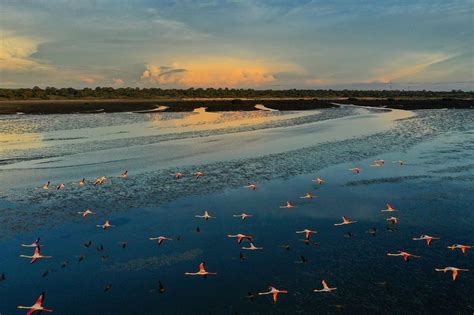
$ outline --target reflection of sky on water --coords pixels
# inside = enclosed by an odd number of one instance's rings
[[[218,163],[211,167],[199,166],[209,175],[199,180],[188,177],[176,182],[170,178],[171,169],[156,177],[154,172],[139,174],[131,168],[129,180],[113,178],[110,183],[97,189],[70,187],[63,191],[35,191],[30,187],[12,191],[9,197],[0,201],[0,207],[35,213],[44,205],[41,221],[57,219],[56,224],[24,232],[27,221],[18,221],[19,216],[8,218],[10,211],[3,211],[2,226],[15,225],[18,233],[10,233],[0,243],[5,252],[0,257],[0,272],[6,271],[7,281],[0,283],[0,311],[14,314],[16,305],[27,303],[43,290],[47,292],[46,304],[61,314],[82,314],[173,313],[291,313],[338,312],[340,304],[347,313],[423,312],[472,313],[474,285],[472,272],[461,274],[457,282],[452,282],[448,274],[437,273],[432,269],[450,265],[474,269],[474,252],[464,256],[445,247],[452,243],[472,243],[474,218],[469,208],[474,201],[472,194],[474,140],[468,112],[453,113],[452,120],[433,113],[421,113],[416,117],[396,124],[387,131],[373,135],[358,137],[356,141],[335,140],[331,145],[337,151],[323,145],[278,155],[285,164],[268,165],[277,162],[269,157]],[[17,247],[19,243],[31,241],[38,236],[45,242],[44,253],[53,255],[55,259],[31,265],[16,256],[30,251]],[[257,246],[265,247],[263,251],[243,252],[247,259],[239,261],[239,247],[235,240],[226,238],[226,233],[252,233]],[[252,302],[245,298],[248,292],[264,291],[269,284],[291,291],[274,306],[269,298],[261,297]],[[387,232],[383,209],[388,201],[400,210],[400,223],[395,232]],[[207,261],[207,270],[220,272],[215,278],[202,279],[186,278],[182,273],[196,270],[201,260]],[[421,255],[421,259],[406,264],[400,258],[385,257],[386,252],[402,249]],[[306,246],[295,231],[306,228],[316,229],[320,233],[313,238],[320,246]],[[158,235],[181,236],[181,240],[158,246],[147,238]],[[333,294],[316,294],[311,291],[320,287],[323,278],[339,289]],[[410,240],[423,233],[442,237],[429,248],[424,243]],[[99,214],[83,220],[72,214],[88,205]],[[360,222],[350,227],[333,227],[345,214]],[[94,226],[109,217],[117,227],[106,232]],[[393,146],[393,140],[409,143],[431,131],[431,138],[423,138],[414,146]],[[202,221],[193,217],[206,209],[216,216],[216,220]],[[256,192],[241,187],[250,179],[260,184]],[[245,222],[231,216],[244,211],[255,215]],[[383,168],[370,168],[370,163],[379,157],[387,161]],[[161,295],[151,292],[160,279],[167,292]],[[288,199],[293,200],[298,207],[290,210],[278,207]],[[327,180],[326,185],[317,186],[310,181],[317,175]],[[319,197],[309,201],[298,198],[311,190]],[[375,238],[365,232],[374,225],[380,231]],[[346,169],[357,166],[364,168],[357,176]],[[401,158],[408,161],[403,167],[391,162]],[[309,260],[308,264],[297,264],[301,254]],[[90,250],[81,245],[90,239],[94,242]],[[47,277],[40,276],[46,268],[55,270]],[[58,264],[69,259],[70,265],[63,270]],[[123,250],[118,243],[126,239],[130,244]],[[103,285],[112,283],[111,292],[103,292]],[[79,264],[76,255],[86,254],[86,259]],[[100,253],[94,248],[102,243],[106,250]],[[280,248],[281,244],[290,244],[290,252]],[[57,168],[57,178],[68,171]],[[343,236],[349,231],[356,235],[350,239]],[[101,255],[108,255],[109,259],[103,263]]]

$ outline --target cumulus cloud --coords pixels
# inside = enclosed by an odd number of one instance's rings
[[[96,83],[96,82],[104,79],[104,76],[95,74],[81,74],[83,75],[79,75],[78,79],[82,82],[88,84],[92,84]]]
[[[0,30],[0,71],[11,71],[13,72],[18,71],[45,70],[51,69],[49,65],[41,63],[30,56],[37,52],[40,41],[32,38],[17,36],[14,34]]]
[[[226,59],[212,58],[206,60],[196,61],[187,63],[176,62],[173,67],[161,67],[151,64],[147,65],[145,70],[142,74],[141,81],[146,84],[165,85],[171,85],[187,87],[256,87],[265,85],[276,81],[275,73],[283,71],[302,71],[294,65],[272,64],[268,64],[261,62],[248,60],[225,58]]]
[[[123,79],[117,78],[113,78],[113,82],[114,86],[118,87],[122,87],[125,83]]]

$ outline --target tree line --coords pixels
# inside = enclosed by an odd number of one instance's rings
[[[134,88],[130,87],[122,88],[102,87],[77,89],[73,88],[59,88],[51,87],[41,88],[36,86],[32,88],[22,88],[16,89],[0,88],[0,99],[18,100],[35,99],[53,100],[56,99],[142,99],[165,98],[283,98],[287,97],[294,98],[355,98],[359,97],[390,98],[454,98],[469,99],[474,98],[474,91],[464,91],[460,90],[444,91],[433,91],[421,90],[417,91],[395,90],[352,90],[312,89],[266,90],[244,89],[216,88],[160,89],[162,88]]]

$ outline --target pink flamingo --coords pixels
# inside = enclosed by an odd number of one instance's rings
[[[30,264],[34,263],[35,262],[39,259],[43,259],[52,258],[52,256],[47,256],[41,255],[40,250],[40,245],[36,246],[34,253],[32,256],[22,255],[19,256],[23,258],[27,258],[31,259]]]
[[[149,238],[149,240],[156,241],[157,241],[158,245],[160,245],[165,241],[170,241],[174,239],[162,236],[158,236],[160,237],[153,237]]]
[[[192,276],[201,276],[205,277],[209,275],[217,275],[217,272],[209,272],[205,270],[205,263],[203,262],[201,262],[199,266],[199,271],[197,272],[185,272],[185,275]]]
[[[325,280],[322,280],[322,282],[323,288],[321,289],[315,289],[312,291],[317,292],[331,292],[337,290],[337,288],[332,288],[328,286]]]
[[[462,269],[454,267],[446,267],[441,269],[435,268],[435,271],[439,272],[443,272],[445,273],[449,271],[453,272],[452,273],[452,278],[454,282],[457,278],[460,271],[466,272],[470,270],[466,269]]]
[[[419,258],[421,257],[402,251],[398,251],[398,252],[394,254],[395,253],[387,253],[387,256],[399,256],[403,257],[403,259],[407,262],[409,261],[410,257]]]
[[[45,295],[45,294],[43,291],[37,300],[34,305],[30,306],[17,306],[17,309],[28,309],[27,315],[31,315],[36,312],[42,313],[40,312],[44,311],[49,312],[53,312],[53,310],[43,307],[43,303]]]
[[[269,291],[267,292],[258,293],[258,295],[267,295],[272,294],[274,302],[275,303],[276,303],[278,299],[278,295],[281,294],[286,294],[289,292],[286,290],[281,290],[274,288],[276,287],[270,286],[269,289]]]

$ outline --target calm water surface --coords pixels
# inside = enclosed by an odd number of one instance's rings
[[[59,314],[141,314],[340,313],[451,313],[472,314],[474,310],[474,272],[465,272],[453,283],[450,274],[436,273],[433,268],[452,266],[474,270],[474,250],[466,255],[445,248],[453,243],[474,244],[474,215],[471,209],[474,201],[474,114],[471,110],[429,111],[378,111],[346,107],[315,112],[255,113],[121,114],[26,116],[2,117],[0,121],[0,209],[2,213],[0,220],[0,273],[5,271],[6,279],[0,283],[0,314],[19,314],[15,306],[33,304],[40,292],[46,291],[45,304]],[[31,265],[18,255],[32,252],[18,245],[31,242],[39,235],[44,244],[43,253],[54,257]],[[243,251],[235,240],[225,237],[229,234],[251,234],[262,251]],[[290,291],[274,304],[269,296],[247,299],[248,292],[265,292],[269,284]],[[205,261],[207,269],[219,274],[206,279],[183,276],[184,272],[197,271],[200,261]],[[388,201],[398,209],[399,225],[386,224],[387,214],[380,212]],[[111,180],[102,186],[79,187],[78,180],[83,177],[90,180],[103,175],[109,176]],[[406,264],[400,257],[387,257],[385,253],[403,250],[422,256]],[[207,175],[198,180],[188,176],[177,181],[170,174],[180,170],[190,173],[201,169]],[[66,183],[65,190],[42,190],[41,185],[48,180]],[[317,230],[308,246],[295,231],[306,228]],[[332,293],[314,293],[323,278],[338,290]],[[430,246],[411,239],[426,234],[441,237]],[[165,234],[176,239],[159,246],[147,238]],[[343,214],[359,222],[350,226],[335,227]],[[193,217],[207,209],[216,219],[205,221]],[[76,213],[90,207],[97,215],[83,219]],[[95,227],[107,219],[117,226],[107,231]],[[255,216],[244,221],[231,216],[245,211]],[[369,167],[379,157],[387,161],[383,168]],[[279,209],[287,200],[295,201],[296,209]],[[256,192],[243,188],[249,181],[259,184]],[[320,176],[328,182],[320,187],[310,180]],[[319,196],[312,200],[300,199],[307,191]],[[162,282],[166,290],[163,294],[156,293],[158,281]],[[123,169],[129,169],[129,179],[118,178]],[[347,170],[353,167],[363,167],[358,176]],[[377,237],[365,232],[371,227],[377,227]],[[400,159],[408,161],[403,167],[391,162]],[[93,244],[88,249],[82,245],[90,240]],[[120,245],[123,240],[129,243],[124,250]],[[308,260],[300,264],[301,254]],[[242,251],[246,260],[238,259]],[[59,264],[68,260],[67,268]],[[106,285],[113,286],[105,293]]]

